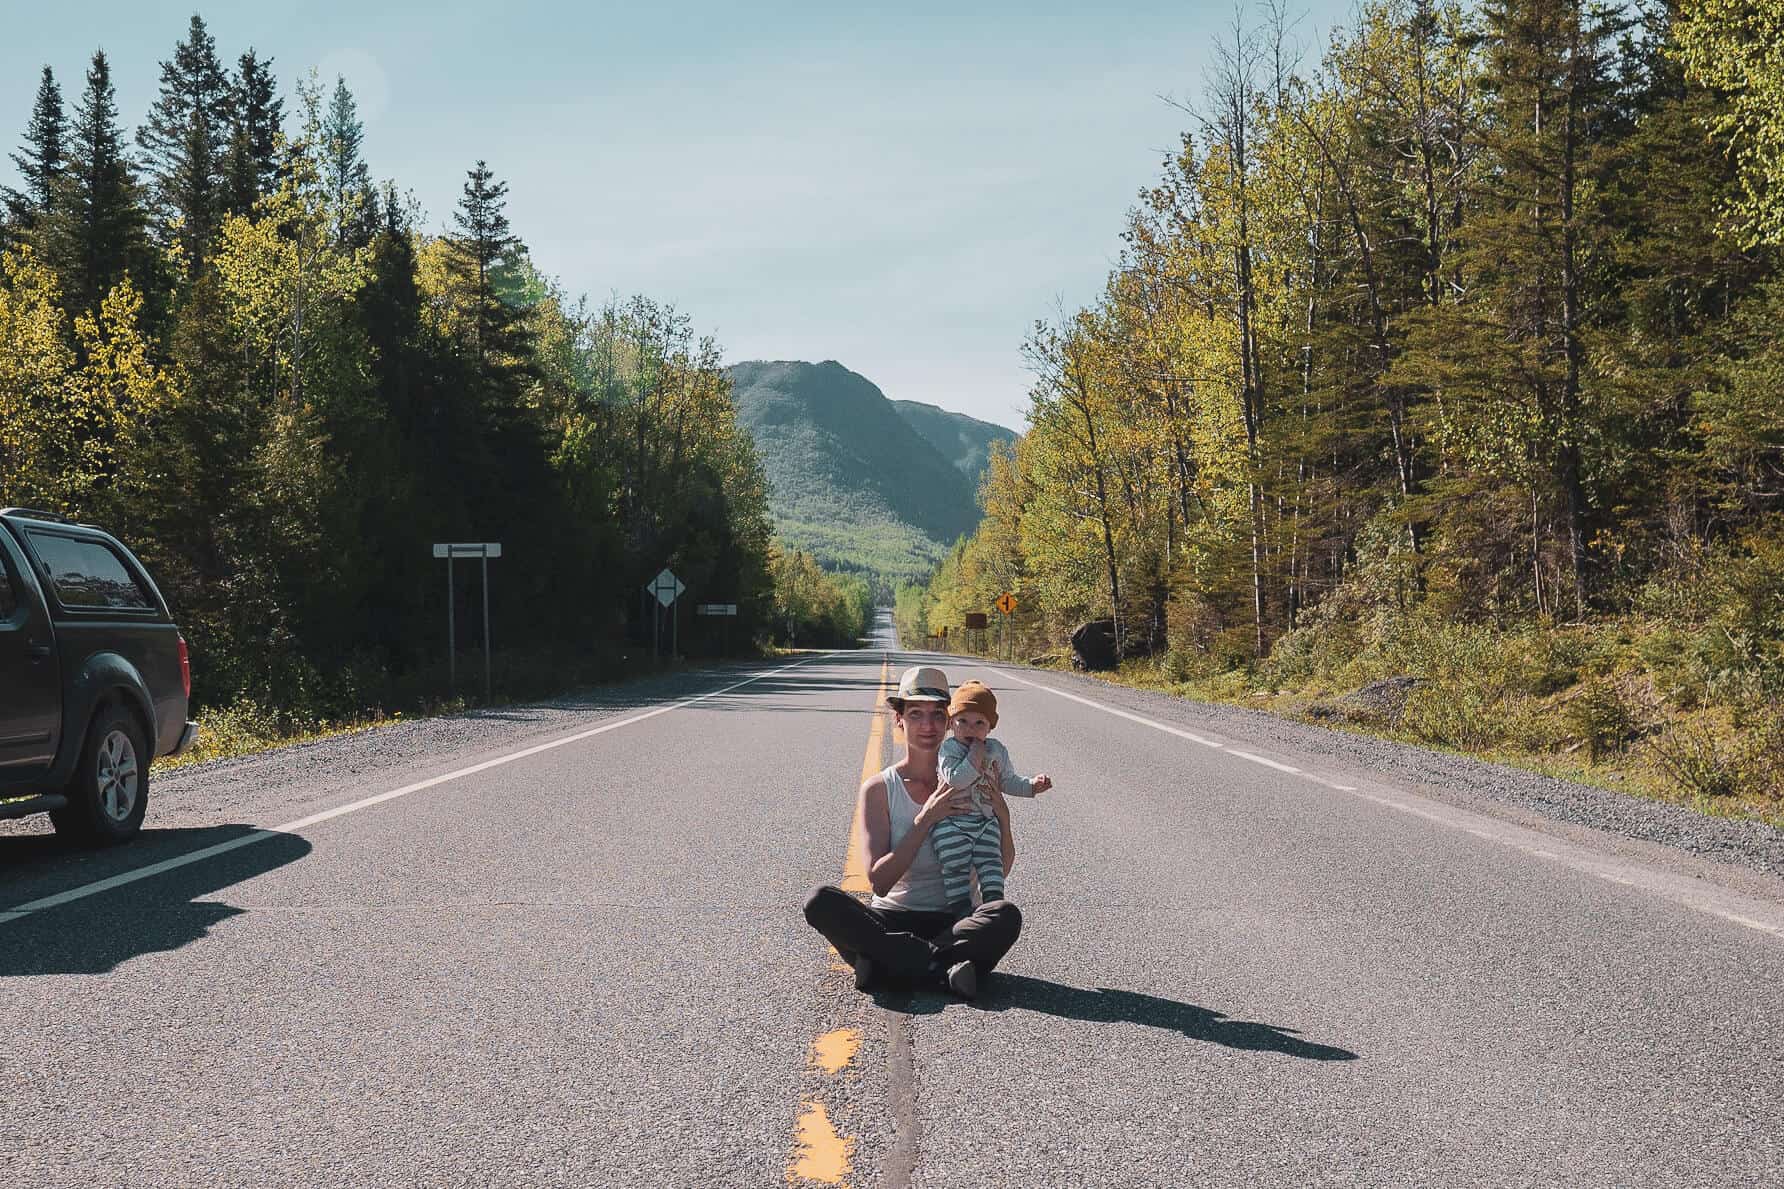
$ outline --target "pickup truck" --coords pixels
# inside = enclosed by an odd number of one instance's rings
[[[111,534],[51,513],[19,508],[0,508],[0,819],[48,811],[57,832],[85,843],[112,844],[135,836],[145,817],[152,759],[181,752],[196,739],[197,725],[187,720],[191,686],[188,648],[162,597],[139,560]]]

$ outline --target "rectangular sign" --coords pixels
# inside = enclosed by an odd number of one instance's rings
[[[494,559],[502,557],[502,545],[498,543],[434,543],[432,555],[436,558],[481,558],[486,557]]]
[[[987,625],[987,614],[982,612],[967,612],[965,616],[964,626],[969,629],[984,629]]]
[[[734,616],[738,613],[736,604],[699,604],[696,608],[696,614],[712,616]]]

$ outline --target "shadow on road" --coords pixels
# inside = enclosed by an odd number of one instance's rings
[[[975,1005],[986,1011],[1024,1010],[1092,1023],[1130,1023],[1176,1031],[1185,1037],[1244,1051],[1273,1052],[1310,1061],[1346,1061],[1358,1059],[1358,1054],[1343,1048],[1303,1040],[1291,1028],[1233,1019],[1211,1009],[1152,995],[1109,988],[1079,988],[1044,979],[999,973],[990,978]],[[885,1007],[918,1015],[939,1013],[951,1000],[941,995],[889,993],[875,998]]]
[[[214,925],[246,910],[201,898],[305,857],[313,847],[298,835],[276,833],[252,843],[69,903],[40,910],[15,921],[0,921],[0,978],[56,974],[96,974],[110,971],[128,959],[151,953],[172,951],[204,937]],[[0,837],[0,873],[59,857],[72,862],[82,879],[61,878],[22,895],[16,885],[6,888],[0,912],[55,893],[257,834],[257,828],[240,824],[203,828],[144,831],[132,845],[96,852],[80,852],[44,835]]]

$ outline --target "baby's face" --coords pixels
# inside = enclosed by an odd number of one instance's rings
[[[986,716],[978,712],[969,710],[952,717],[950,725],[954,738],[967,744],[988,738],[991,728],[990,723]]]

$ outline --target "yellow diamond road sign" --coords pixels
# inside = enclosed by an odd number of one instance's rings
[[[1016,606],[1016,600],[1012,593],[1006,592],[996,601],[997,608],[1006,616],[1013,614]]]

